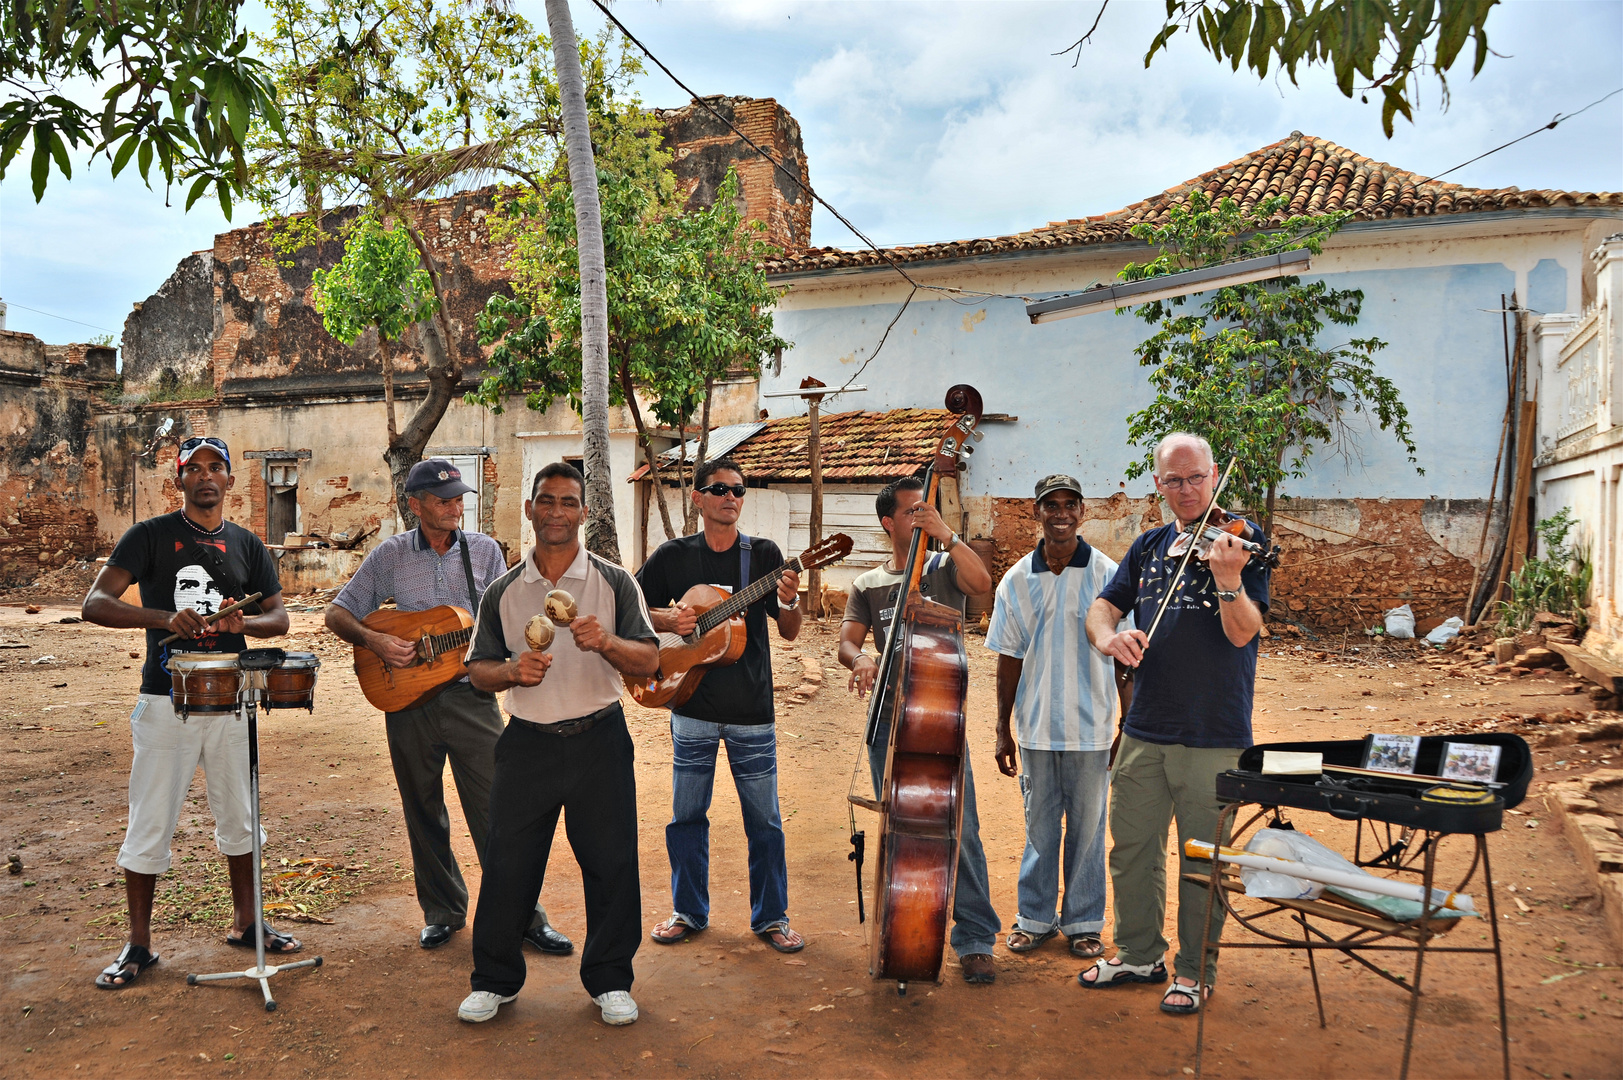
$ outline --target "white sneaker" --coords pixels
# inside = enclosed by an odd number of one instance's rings
[[[602,1010],[601,1016],[604,1023],[617,1026],[631,1024],[639,1018],[638,1006],[627,991],[617,990],[607,992],[592,999]]]
[[[484,1022],[496,1016],[500,1005],[511,1002],[516,999],[516,995],[503,996],[487,991],[473,991],[464,1000],[459,1007],[457,1015],[461,1020],[472,1023]],[[634,1005],[632,1019],[636,1019]]]

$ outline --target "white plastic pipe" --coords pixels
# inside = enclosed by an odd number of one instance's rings
[[[1420,885],[1383,878],[1363,872],[1356,873],[1315,866],[1302,862],[1257,854],[1225,846],[1215,849],[1217,860],[1235,865],[1273,872],[1337,887],[1388,896],[1424,904],[1425,891]],[[1432,905],[1476,915],[1474,903],[1469,895],[1433,888]],[[1185,857],[1211,860],[1214,856],[1214,844],[1190,838],[1185,845]]]

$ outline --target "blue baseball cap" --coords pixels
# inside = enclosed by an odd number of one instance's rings
[[[231,460],[229,450],[225,441],[216,437],[208,436],[194,436],[183,440],[178,447],[176,465],[177,475],[196,452],[205,449],[211,450],[219,455],[225,463],[229,472],[231,468]]]
[[[431,458],[416,463],[411,469],[406,480],[405,491],[408,496],[425,492],[443,499],[449,499],[474,491],[472,487],[463,482],[461,471],[444,458]]]

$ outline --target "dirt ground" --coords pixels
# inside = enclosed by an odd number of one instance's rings
[[[609,1075],[690,1077],[1187,1075],[1195,1062],[1195,1020],[1161,1014],[1158,987],[1085,991],[1060,940],[1022,957],[997,946],[997,984],[971,988],[950,961],[940,986],[916,985],[904,998],[868,977],[864,928],[857,923],[845,797],[864,717],[834,659],[835,630],[811,625],[798,643],[773,648],[780,679],[780,784],[789,851],[791,916],[810,944],[798,957],[779,956],[749,934],[745,855],[736,797],[723,773],[712,812],[712,927],[680,947],[644,943],[636,959],[640,1022],[624,1030],[605,1027],[577,980],[577,959],[527,953],[532,981],[495,1021],[471,1027],[454,1016],[469,983],[469,933],[430,953],[415,945],[420,922],[381,720],[358,692],[345,647],[321,630],[318,612],[297,613],[285,646],[319,652],[323,660],[316,711],[272,713],[262,724],[266,862],[278,915],[325,964],[272,980],[280,1011],[265,1013],[253,983],[187,987],[184,974],[247,967],[252,955],[221,944],[228,913],[200,775],[175,843],[176,869],[160,882],[155,945],[163,959],[127,991],[97,991],[91,981],[124,942],[122,883],[114,861],[122,833],[140,634],[60,622],[78,611],[59,602],[33,615],[0,607],[0,662],[8,690],[0,699],[0,844],[23,859],[24,873],[0,876],[0,1010],[6,1032],[0,1076],[138,1075],[375,1076]],[[1546,784],[1616,759],[1617,745],[1539,750],[1530,796],[1490,840],[1498,880],[1515,1078],[1623,1076],[1623,993],[1616,950],[1573,854],[1539,796]],[[1327,1027],[1320,1029],[1302,954],[1228,949],[1207,1017],[1206,1073],[1215,1077],[1359,1077],[1397,1074],[1407,995],[1371,973],[1320,954]],[[1504,712],[1554,711],[1574,704],[1566,677],[1452,677],[1407,658],[1326,655],[1272,640],[1260,665],[1256,739],[1357,738],[1370,731],[1436,733]],[[1499,1044],[1491,958],[1435,955],[1427,964],[1413,1070],[1415,1076],[1498,1076]],[[980,639],[972,637],[971,748],[996,909],[1011,922],[1024,832],[1017,783],[998,774],[992,759],[994,666]],[[670,745],[663,715],[635,709],[645,927],[667,914]],[[580,945],[585,935],[579,873],[560,831],[543,897],[556,924]],[[1352,827],[1301,811],[1296,825],[1350,853]],[[792,695],[805,661],[825,674],[821,689],[802,704]],[[455,808],[458,851],[473,889],[480,875]],[[1443,867],[1459,872],[1465,844],[1444,846]],[[1487,936],[1472,922],[1442,943]],[[1410,960],[1387,953],[1393,972],[1409,972]]]

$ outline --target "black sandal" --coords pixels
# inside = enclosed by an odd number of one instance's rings
[[[302,944],[290,935],[276,931],[267,923],[263,924],[264,930],[265,950],[267,954],[289,954],[302,950]],[[226,936],[225,943],[230,946],[252,949],[256,948],[255,938],[248,937],[245,930],[241,937]]]
[[[102,971],[95,979],[95,985],[99,988],[113,990],[123,989],[133,984],[144,970],[158,962],[159,956],[146,948],[127,942],[115,961]]]

